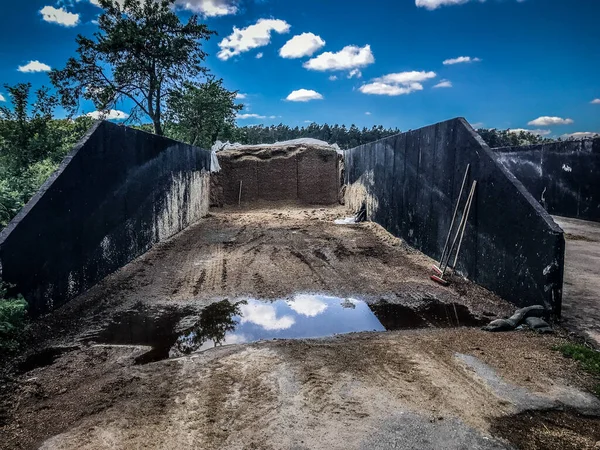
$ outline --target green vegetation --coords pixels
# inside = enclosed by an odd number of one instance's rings
[[[568,343],[555,347],[555,350],[559,351],[566,357],[568,357],[578,361],[583,369],[588,372],[597,377],[598,383],[595,389],[596,396],[600,397],[600,352],[586,346],[578,344]]]
[[[27,303],[20,295],[15,298],[8,298],[7,293],[9,286],[4,283],[0,279],[0,358],[13,353],[19,348],[23,340],[23,336],[26,330],[26,317]]]
[[[175,0],[127,0],[123,2],[112,0],[99,0],[99,5],[105,10],[98,18],[98,30],[92,39],[79,35],[76,40],[78,57],[69,59],[64,69],[51,71],[50,77],[58,92],[63,106],[74,113],[78,110],[80,98],[93,101],[98,110],[105,111],[113,108],[124,99],[131,100],[136,105],[130,114],[133,119],[150,118],[155,134],[164,135],[163,112],[173,94],[179,91],[185,83],[195,83],[198,76],[207,74],[207,69],[201,66],[207,54],[202,50],[201,40],[208,40],[215,33],[199,22],[198,15],[193,15],[183,24],[174,11]]]
[[[57,102],[45,87],[38,90],[33,101],[30,98],[31,84],[19,84],[15,86],[5,86],[10,95],[11,106],[0,106],[0,229],[4,227],[33,195],[58,166],[60,162],[77,141],[83,136],[92,123],[91,118],[83,117],[73,120],[66,119],[60,120],[52,119]]]

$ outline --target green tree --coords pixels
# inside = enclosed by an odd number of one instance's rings
[[[113,108],[122,100],[129,99],[136,105],[131,113],[132,119],[140,119],[142,115],[149,117],[152,122],[155,134],[163,135],[163,111],[170,96],[186,82],[206,73],[206,68],[201,66],[207,54],[202,50],[201,41],[209,39],[214,32],[199,22],[197,15],[193,15],[184,24],[172,9],[175,0],[125,0],[121,2],[114,0],[98,0],[104,11],[98,19],[99,29],[92,39],[79,35],[77,39],[77,57],[69,59],[64,69],[51,71],[50,77],[60,96],[63,106],[73,112],[77,111],[80,98],[93,101],[97,109],[103,111]]]
[[[57,99],[50,95],[48,88],[42,88],[37,91],[33,102],[31,98],[31,84],[19,84],[15,86],[4,86],[10,95],[10,105],[0,106],[0,228],[4,227],[18,212],[56,168],[65,155],[89,128],[93,120],[87,117],[81,117],[74,120],[66,119],[58,120],[53,118],[54,110],[57,104]]]
[[[168,102],[168,117],[167,134],[172,137],[195,145],[207,148],[213,145],[219,136],[229,130],[235,125],[236,112],[243,108],[243,104],[236,104],[235,100],[237,92],[229,91],[223,87],[223,80],[210,76],[205,83],[199,84],[188,82],[179,90],[173,93]]]

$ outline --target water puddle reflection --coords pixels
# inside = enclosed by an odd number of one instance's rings
[[[138,358],[137,363],[141,364],[203,351],[219,346],[253,342],[262,340],[316,338],[362,331],[380,331],[432,327],[478,326],[483,322],[473,316],[465,306],[431,301],[421,308],[413,309],[406,306],[382,302],[370,305],[361,300],[320,295],[301,294],[287,300],[267,301],[248,299],[232,302],[225,300],[206,306],[197,317],[179,309],[166,310],[154,315],[140,307],[122,314],[100,333],[87,339],[99,343],[137,345],[148,345],[153,349]]]

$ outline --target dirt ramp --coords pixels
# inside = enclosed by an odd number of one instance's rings
[[[340,158],[334,148],[315,145],[296,144],[276,146],[277,145],[237,147],[221,151],[218,155],[221,171],[213,175],[211,201],[214,206],[231,205],[260,201],[292,201],[305,204],[316,204],[327,205],[336,203],[339,197],[340,181],[339,176]]]

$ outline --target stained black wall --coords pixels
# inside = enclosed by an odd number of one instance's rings
[[[569,141],[530,146],[497,148],[493,150],[498,161],[520,180],[533,196],[550,214],[587,220],[600,221],[600,138],[578,141]]]
[[[35,315],[59,306],[92,286],[109,274],[145,252],[154,244],[180,231],[207,213],[209,177],[203,170],[210,170],[210,153],[182,143],[106,122],[98,122],[65,159],[59,168],[10,224],[0,234],[0,274],[4,281],[16,284],[16,290],[23,293]]]
[[[564,240],[562,231],[515,177],[495,161],[491,151],[464,119],[458,118],[398,135],[346,151],[347,202],[356,209],[366,201],[369,218],[431,257],[439,259],[447,235],[466,166],[471,163],[470,187],[472,180],[478,180],[478,185],[457,268],[463,275],[498,294],[518,306],[541,304],[552,310],[556,315],[560,314],[562,295]]]

